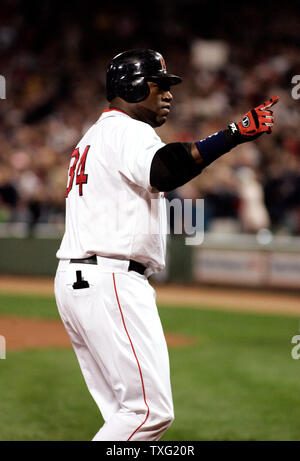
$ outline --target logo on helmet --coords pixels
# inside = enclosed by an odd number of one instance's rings
[[[164,71],[166,71],[166,66],[164,58],[161,56],[160,59],[161,64],[163,72]]]
[[[244,128],[248,128],[250,125],[250,120],[248,116],[245,116],[242,120],[242,125]]]

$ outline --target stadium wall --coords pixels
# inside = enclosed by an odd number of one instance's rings
[[[190,246],[185,244],[185,239],[181,236],[171,236],[168,240],[168,253],[166,270],[152,278],[158,283],[172,282],[181,283],[192,283],[237,286],[244,286],[256,288],[276,288],[300,290],[300,238],[292,237],[280,237],[263,242],[258,241],[256,236],[242,235],[214,235],[206,234],[203,244],[199,246]],[[60,238],[54,237],[32,238],[0,237],[0,244],[1,257],[0,262],[0,274],[44,276],[54,276],[57,265],[56,252],[60,243]]]

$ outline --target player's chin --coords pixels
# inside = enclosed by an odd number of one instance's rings
[[[167,120],[168,115],[160,115],[156,117],[155,124],[156,127],[162,126]]]

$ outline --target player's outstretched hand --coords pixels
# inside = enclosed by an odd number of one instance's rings
[[[235,137],[238,144],[245,142],[254,140],[255,139],[264,133],[271,134],[274,122],[273,111],[269,109],[278,102],[279,98],[278,96],[274,96],[269,100],[246,113],[240,122],[236,124],[235,122],[230,123],[229,128],[233,136]]]

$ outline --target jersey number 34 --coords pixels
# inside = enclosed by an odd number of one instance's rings
[[[70,165],[69,170],[69,179],[66,191],[66,196],[67,198],[73,186],[74,177],[76,174],[76,185],[79,185],[79,195],[82,196],[83,194],[83,184],[86,184],[88,181],[88,174],[85,174],[84,169],[85,171],[85,165],[87,156],[90,146],[86,146],[86,147],[81,157],[80,158],[79,148],[75,149],[71,157]]]

